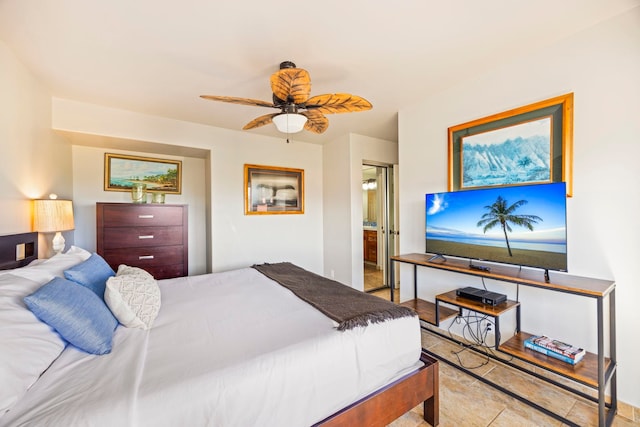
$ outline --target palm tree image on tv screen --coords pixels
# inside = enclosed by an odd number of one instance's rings
[[[535,231],[533,225],[544,220],[537,215],[518,215],[514,213],[519,207],[528,203],[528,200],[520,200],[509,206],[507,201],[500,196],[498,196],[495,202],[491,205],[485,207],[489,212],[484,214],[481,219],[477,224],[478,227],[484,226],[483,231],[486,234],[488,230],[498,226],[503,230],[507,249],[510,257],[514,257],[509,242],[508,233],[513,231],[509,224],[525,227],[531,231]]]
[[[426,194],[426,252],[439,255],[490,261],[551,270],[567,271],[566,212],[566,187],[564,183],[515,186]]]

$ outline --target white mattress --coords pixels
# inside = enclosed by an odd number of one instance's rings
[[[162,308],[153,328],[148,331],[117,327],[112,354],[100,356],[88,355],[69,346],[16,406],[0,418],[1,426],[42,425],[91,426],[306,426],[320,420],[420,365],[420,330],[417,317],[399,319],[342,332],[336,331],[334,322],[295,296],[289,291],[251,268],[227,272],[159,281],[162,294]]]

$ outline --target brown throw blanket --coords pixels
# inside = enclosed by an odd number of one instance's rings
[[[290,290],[297,296],[320,311],[327,316],[339,323],[338,330],[344,330],[397,318],[417,316],[415,312],[409,308],[400,306],[372,295],[364,293],[345,285],[310,272],[288,262],[283,263],[254,265],[253,268]]]

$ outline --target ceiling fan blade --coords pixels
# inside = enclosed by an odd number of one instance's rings
[[[309,97],[311,89],[310,75],[306,70],[298,68],[285,68],[273,73],[270,80],[273,93],[276,97],[284,102],[292,102],[296,104],[304,103]]]
[[[242,130],[247,130],[252,129],[266,125],[272,123],[272,118],[281,113],[272,113],[274,114],[269,114],[258,117],[253,120],[245,125]]]
[[[266,107],[279,108],[279,107],[270,102],[258,100],[247,98],[231,97],[225,96],[201,95],[200,97],[204,99],[224,102],[245,105]]]
[[[328,114],[354,112],[365,111],[372,108],[372,104],[364,98],[355,95],[343,93],[338,93],[334,94],[327,94],[315,96],[307,100],[306,104],[306,108],[312,110]]]
[[[304,124],[304,129],[308,131],[320,134],[326,131],[329,125],[328,119],[318,110],[309,110],[300,113],[308,118],[307,122]]]

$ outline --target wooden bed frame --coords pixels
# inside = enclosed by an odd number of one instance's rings
[[[439,422],[439,366],[437,360],[422,352],[421,360],[424,364],[421,368],[372,393],[321,421],[315,425],[324,427],[385,426],[423,402],[424,419],[433,426],[437,426]],[[0,270],[22,267],[37,259],[38,249],[38,232],[0,236]],[[16,246],[24,244],[25,259],[16,260]]]
[[[387,425],[421,403],[423,403],[423,419],[435,427],[439,422],[439,366],[437,360],[422,352],[421,361],[425,364],[421,368],[376,391],[362,399],[337,412],[314,426],[331,427],[374,426],[382,427]]]

